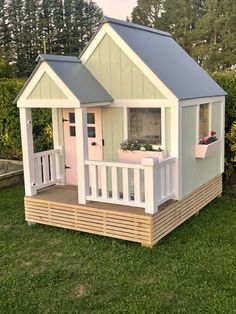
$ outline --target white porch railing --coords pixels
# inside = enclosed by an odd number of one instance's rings
[[[61,153],[61,149],[52,149],[54,150],[49,150],[41,152],[35,153],[33,154],[34,168],[34,183],[33,183],[36,189],[37,190],[53,185],[60,181],[61,177],[60,176],[60,166],[59,157]]]
[[[139,207],[144,207],[146,212],[153,213],[157,211],[159,205],[172,198],[175,196],[174,185],[174,167],[176,158],[171,158],[171,157],[159,162],[158,158],[144,158],[141,164],[133,164],[112,162],[94,161],[85,161],[85,165],[88,167],[89,175],[89,193],[86,197],[87,200]]]

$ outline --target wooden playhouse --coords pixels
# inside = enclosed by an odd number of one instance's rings
[[[25,184],[25,210],[26,220],[30,223],[37,223],[60,227],[138,242],[146,246],[152,246],[167,234],[222,193],[222,174],[224,170],[224,111],[225,93],[209,76],[174,40],[170,34],[138,25],[109,18],[104,18],[96,33],[79,58],[75,57],[48,55],[38,55],[37,66],[16,99],[20,112]],[[32,134],[32,119],[31,112],[32,108],[52,108],[53,137],[54,149],[35,153]],[[120,151],[120,143],[126,139],[150,145],[158,150]],[[212,130],[216,132],[217,141],[210,143],[199,144]]]

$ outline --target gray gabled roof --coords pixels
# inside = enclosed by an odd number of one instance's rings
[[[226,95],[225,91],[186,53],[168,33],[141,26],[136,24],[121,21],[105,16],[101,23],[108,23],[153,72],[169,89],[178,99],[187,99],[214,96],[221,96]]]
[[[40,62],[46,62],[70,90],[79,100],[81,104],[111,102],[114,100],[110,95],[95,78],[86,68],[80,61],[77,57],[64,56],[54,55],[46,55],[40,54],[36,60]],[[29,81],[28,80],[18,95],[14,102],[16,102],[19,98]]]

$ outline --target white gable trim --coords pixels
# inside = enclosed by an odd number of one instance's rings
[[[153,72],[133,50],[129,46],[115,31],[108,23],[105,23],[98,32],[87,48],[81,56],[81,60],[84,65],[99,44],[105,35],[108,34],[122,50],[132,61],[144,74],[154,85],[155,87],[159,89],[162,94],[168,99],[173,100],[177,100],[177,98],[166,86]]]
[[[39,67],[36,71],[33,76],[27,84],[24,89],[17,102],[17,107],[42,107],[57,108],[65,106],[70,106],[73,108],[77,107],[81,107],[78,99],[65,84],[52,69],[46,62],[42,62]],[[49,76],[62,91],[66,95],[67,99],[60,99],[62,100],[56,99],[45,100],[39,99],[28,99],[31,93],[42,77],[45,71]]]

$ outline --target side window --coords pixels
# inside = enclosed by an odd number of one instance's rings
[[[209,126],[210,122],[210,105],[208,104],[200,104],[199,109],[199,139],[203,137],[209,136],[210,128]]]

